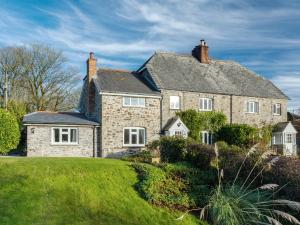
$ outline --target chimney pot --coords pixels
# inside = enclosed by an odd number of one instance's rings
[[[90,57],[88,58],[93,59],[94,59],[94,52],[90,52]]]
[[[201,41],[200,39],[200,45],[197,46],[193,49],[192,54],[195,58],[197,58],[200,62],[205,64],[209,64],[209,62],[210,60],[208,51],[209,47],[208,47],[206,42],[203,38]]]

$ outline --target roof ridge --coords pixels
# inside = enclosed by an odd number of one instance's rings
[[[119,69],[105,68],[99,68],[98,67],[97,72],[99,71],[103,71],[118,72],[131,72],[129,73],[133,72],[133,71],[125,69]]]

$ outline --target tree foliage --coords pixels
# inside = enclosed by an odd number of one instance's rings
[[[177,113],[177,117],[178,115],[184,123],[189,129],[190,131],[189,136],[196,140],[199,140],[201,131],[205,131],[216,132],[222,127],[226,124],[227,119],[224,113],[220,112],[200,112],[191,109],[191,110],[182,111]]]
[[[26,103],[30,111],[42,110],[52,110],[54,111],[70,109],[75,107],[74,102],[72,97],[75,85],[78,80],[77,72],[69,66],[66,59],[61,52],[47,46],[37,44],[21,47],[4,48],[0,49],[0,101],[3,100],[5,83],[8,83],[8,90],[9,98],[20,102],[21,101]],[[5,82],[5,75],[7,75],[7,82]],[[76,94],[75,94],[78,99],[77,92]]]
[[[0,154],[5,154],[9,152],[11,150],[17,147],[20,137],[20,133],[18,123],[14,116],[10,113],[9,112],[2,109],[0,109],[0,122],[1,120],[0,127]]]

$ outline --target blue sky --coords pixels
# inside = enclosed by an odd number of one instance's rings
[[[199,39],[205,39],[210,47],[210,57],[218,59],[234,60],[263,76],[271,80],[278,86],[292,99],[289,104],[290,110],[300,108],[300,0],[220,0],[216,1],[206,0],[165,0],[161,1],[147,0],[143,1],[133,0],[122,0],[110,1],[102,0],[68,1],[16,0],[12,1],[0,0],[0,47],[21,45],[33,43],[43,43],[62,50],[72,66],[76,67],[84,77],[85,61],[88,56],[88,52],[93,51],[98,59],[98,66],[115,68],[136,69],[157,50],[184,53],[189,53],[194,46],[199,43]]]

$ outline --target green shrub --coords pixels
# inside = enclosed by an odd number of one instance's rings
[[[210,169],[212,160],[215,158],[215,154],[213,149],[212,146],[199,144],[191,144],[187,146],[187,151],[185,159],[191,163],[197,168],[204,170]]]
[[[153,204],[173,208],[182,209],[191,207],[189,197],[187,193],[187,186],[182,180],[178,178],[173,176],[169,176],[165,171],[160,168],[151,165],[145,164],[134,164],[133,166],[137,172],[140,181],[137,185],[138,190],[146,200]]]
[[[216,134],[218,141],[224,141],[230,145],[235,145],[241,147],[246,148],[251,146],[259,141],[259,133],[258,129],[245,124],[230,124],[223,126]]]
[[[22,122],[24,115],[28,112],[27,110],[27,106],[23,102],[13,101],[15,100],[10,100],[8,103],[7,110],[13,115],[14,115],[18,123],[20,128],[21,128]]]
[[[7,153],[11,150],[16,148],[19,142],[20,136],[20,132],[17,120],[16,119],[12,114],[0,108],[0,154],[5,154]]]
[[[189,137],[193,138],[195,140],[199,140],[200,138],[200,132],[203,131],[207,131],[216,132],[222,127],[226,124],[227,119],[224,113],[220,112],[200,112],[190,109],[192,110],[181,111],[176,113],[178,114],[175,115],[179,116],[184,123],[189,129],[190,130]]]
[[[122,157],[121,159],[126,161],[135,162],[140,162],[145,163],[149,162],[152,156],[150,152],[151,151],[144,150],[132,155]]]
[[[172,162],[183,161],[186,151],[187,140],[182,137],[176,136],[169,137],[165,136],[160,139],[160,153],[162,162]]]

